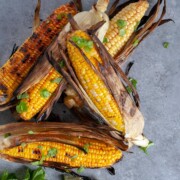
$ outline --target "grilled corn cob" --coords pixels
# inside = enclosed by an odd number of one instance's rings
[[[27,108],[22,113],[20,110],[20,117],[25,120],[29,120],[37,114],[48,101],[50,97],[51,96],[52,96],[59,84],[62,78],[62,77],[53,67],[50,72],[37,84],[30,88],[27,92],[27,98],[21,100],[18,106],[21,106],[22,102],[25,103],[25,104]]]
[[[112,19],[110,22],[110,26],[107,33],[106,33],[104,41],[104,44],[110,54],[114,57],[116,56],[118,52],[122,49],[133,33],[136,29],[149,6],[148,2],[146,0],[142,0],[134,3],[132,3],[123,9],[114,17]]]
[[[24,43],[16,52],[6,63],[0,70],[0,104],[4,104],[6,103],[12,98],[14,90],[17,88],[26,76],[38,58],[42,55],[44,51],[50,44],[55,36],[57,35],[67,22],[67,18],[66,13],[70,13],[75,14],[76,12],[74,5],[70,3],[62,6],[56,9],[47,19],[47,20],[42,23],[36,30],[32,35],[31,37],[27,39]]]
[[[90,65],[86,62],[84,58],[81,54],[79,50],[68,41],[67,46],[68,52],[72,65],[81,84],[90,98],[94,104],[98,109],[100,112],[107,120],[110,125],[123,132],[124,132],[124,122],[123,122],[121,114],[118,108],[118,106],[113,97],[102,80],[93,70]],[[81,47],[84,52],[94,66],[98,69],[98,63],[102,63],[102,61],[100,57],[88,35],[84,32],[79,30],[72,33],[69,39],[73,41],[80,47]]]
[[[86,138],[75,138],[74,143],[83,149],[85,150],[83,152],[81,149],[74,146],[61,143],[51,142],[40,142],[24,144],[20,146],[3,150],[0,151],[0,156],[2,155],[6,155],[13,158],[26,160],[31,161],[38,161],[43,164],[43,161],[47,162],[55,162],[63,165],[70,168],[80,167],[95,168],[107,167],[110,166],[118,161],[122,156],[122,152],[114,147],[115,146],[108,145],[100,141]]]

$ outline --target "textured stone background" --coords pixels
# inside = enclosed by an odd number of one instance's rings
[[[149,149],[149,155],[147,156],[137,148],[132,148],[133,154],[125,154],[123,161],[115,165],[116,175],[114,176],[109,175],[106,170],[87,170],[83,173],[99,180],[107,180],[111,179],[118,180],[171,180],[179,180],[180,178],[180,127],[180,104],[179,106],[180,98],[179,94],[180,84],[180,59],[179,55],[180,43],[180,35],[179,31],[180,27],[180,0],[167,0],[168,7],[166,17],[175,19],[176,24],[170,23],[159,28],[149,37],[143,42],[129,59],[129,61],[136,61],[131,71],[130,75],[138,80],[138,84],[137,88],[141,98],[141,109],[145,118],[145,134],[154,141],[155,145],[154,147]],[[16,43],[19,45],[31,34],[31,29],[28,28],[32,25],[33,12],[37,0],[0,0],[0,65],[3,64],[10,54],[13,44]],[[52,10],[65,2],[65,0],[43,0],[42,7],[41,16],[43,19],[49,15]],[[20,164],[6,162],[1,160],[0,163],[0,172],[7,168],[10,171],[16,171],[20,173],[26,167]],[[60,173],[54,170],[46,168],[47,176],[47,180],[55,180],[60,178]],[[13,120],[9,112],[0,112],[0,123],[2,124],[14,121]],[[84,1],[84,8],[88,9],[95,0]],[[167,40],[170,44],[169,49],[164,49],[162,43]],[[150,0],[151,5],[156,1]]]

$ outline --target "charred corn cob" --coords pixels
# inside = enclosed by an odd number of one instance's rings
[[[104,40],[104,44],[110,54],[114,57],[116,56],[118,52],[122,49],[133,33],[136,29],[149,6],[148,2],[146,0],[142,0],[134,3],[132,3],[126,7],[121,11],[114,17],[112,19],[110,22],[110,26],[107,33],[106,34]]]
[[[121,114],[118,108],[118,106],[113,97],[106,86],[102,80],[93,70],[90,65],[86,62],[84,58],[76,47],[71,44],[72,43],[68,41],[67,46],[68,52],[72,65],[81,84],[90,98],[94,104],[105,118],[106,118],[109,124],[115,128],[123,132],[124,132],[124,125]],[[84,52],[94,66],[98,69],[98,63],[102,63],[102,61],[100,57],[88,35],[84,32],[79,30],[72,33],[69,39],[70,40],[74,41],[79,47],[81,47]]]
[[[96,168],[106,167],[110,166],[118,161],[122,156],[122,152],[114,147],[115,146],[108,145],[100,141],[86,138],[77,138],[73,141],[77,146],[82,148],[83,150],[74,146],[61,143],[51,142],[39,142],[33,143],[23,144],[20,146],[3,150],[0,151],[0,156],[2,155],[6,155],[12,158],[20,159],[24,161],[31,161],[43,164],[43,161],[47,163],[50,162],[55,162],[63,165],[69,168],[79,167]]]
[[[50,97],[51,96],[52,96],[59,84],[62,78],[62,77],[53,67],[50,72],[37,84],[30,88],[27,92],[27,97],[22,99],[18,105],[17,104],[17,108],[21,106],[22,106],[26,106],[27,108],[23,111],[23,107],[21,109],[22,111],[19,112],[20,113],[20,117],[25,120],[29,120],[37,114],[48,101]],[[18,109],[16,110],[18,111]]]
[[[12,97],[14,91],[20,84],[26,76],[38,58],[42,55],[44,51],[50,44],[55,36],[57,35],[67,22],[67,18],[66,14],[69,13],[75,14],[76,12],[74,5],[75,4],[66,4],[56,9],[47,19],[47,20],[42,23],[36,30],[32,35],[31,37],[27,39],[24,43],[0,70],[0,104],[4,104],[8,102]]]

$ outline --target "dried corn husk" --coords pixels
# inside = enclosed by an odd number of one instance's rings
[[[77,23],[82,30],[86,30],[96,24],[101,21],[105,21],[104,25],[101,26],[96,33],[96,34],[101,41],[103,41],[103,39],[109,27],[109,18],[105,12],[107,9],[108,3],[109,5],[109,0],[98,0],[96,4],[94,5],[90,11],[84,11],[79,13],[74,16],[74,18]],[[71,26],[70,23],[66,25],[59,35],[58,39],[62,44],[62,40],[65,34],[66,34],[71,30]]]

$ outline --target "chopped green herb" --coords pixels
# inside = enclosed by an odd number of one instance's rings
[[[89,148],[90,144],[88,143],[86,144],[85,144],[83,148],[86,153],[90,152],[89,151]]]
[[[26,92],[24,93],[23,93],[17,96],[18,101],[19,100],[22,99],[28,99],[29,97],[28,93]]]
[[[120,29],[119,31],[119,35],[123,37],[126,33],[126,30],[124,29]]]
[[[30,180],[31,176],[30,174],[30,170],[27,168],[24,179],[22,180]]]
[[[27,132],[29,133],[27,134],[31,134],[31,135],[35,133],[31,130]]]
[[[124,20],[117,20],[117,24],[119,28],[124,28],[127,24],[128,23]]]
[[[24,112],[27,112],[28,108],[26,102],[21,101],[16,107],[16,109],[17,113],[21,113],[20,114]]]
[[[67,16],[67,14],[63,13],[57,15],[57,20],[60,20],[58,21],[62,20],[62,18]]]
[[[148,155],[148,152],[147,151],[149,147],[154,146],[154,143],[151,141],[149,141],[149,143],[147,147],[140,147],[140,148],[144,153]]]
[[[3,172],[0,178],[2,180],[7,180],[9,175],[8,171],[7,170]]]
[[[135,89],[136,89],[137,85],[137,80],[132,78],[129,78],[129,80],[132,84]],[[133,92],[132,91],[131,87],[127,86],[126,89],[128,92],[129,93]]]
[[[134,31],[136,31],[140,23],[140,21],[138,21],[135,26],[134,29]]]
[[[6,170],[7,171],[4,171],[0,177],[0,180],[18,180],[15,174],[14,173],[10,173]]]
[[[39,168],[34,171],[33,171],[31,180],[45,180],[45,172],[43,168],[39,167]]]
[[[169,42],[164,42],[163,44],[164,48],[168,48],[169,46]]]
[[[45,180],[45,171],[40,167],[35,170],[33,170],[27,169],[24,177],[20,179],[27,180]],[[7,172],[9,171],[5,171],[1,174],[3,175],[0,175],[0,180],[18,180],[21,178],[17,178],[16,174],[12,173]]]
[[[38,146],[37,148],[41,150],[43,149],[43,146],[39,145]]]
[[[59,64],[62,69],[65,65],[64,59],[63,61],[62,59],[59,63]]]
[[[28,144],[25,143],[21,143],[21,147],[23,148]]]
[[[108,42],[108,38],[106,37],[104,37],[103,42],[103,43],[107,43]]]
[[[48,151],[48,155],[46,156],[51,157],[55,157],[57,155],[58,151],[56,148],[52,148]]]
[[[139,44],[139,40],[137,39],[135,39],[133,43],[134,48],[135,47]]]
[[[4,133],[4,138],[6,138],[12,135],[10,134],[12,133],[6,133],[5,135]]]
[[[80,48],[82,48],[87,52],[89,52],[93,47],[93,41],[87,40],[83,38],[76,36],[74,36],[70,39],[77,44]]]
[[[52,79],[51,82],[53,83],[57,83],[58,85],[61,81],[63,79],[59,77],[59,78]]]
[[[32,162],[31,164],[35,166],[39,166],[43,164],[44,160],[48,157],[42,154],[41,159],[38,161]]]
[[[41,97],[46,98],[47,98],[52,94],[46,89],[42,89],[40,92]]]
[[[77,154],[73,156],[72,155],[71,160],[77,159],[76,158],[79,156]]]
[[[83,166],[82,166],[77,169],[77,173],[81,173],[85,171],[83,170],[85,170]]]

